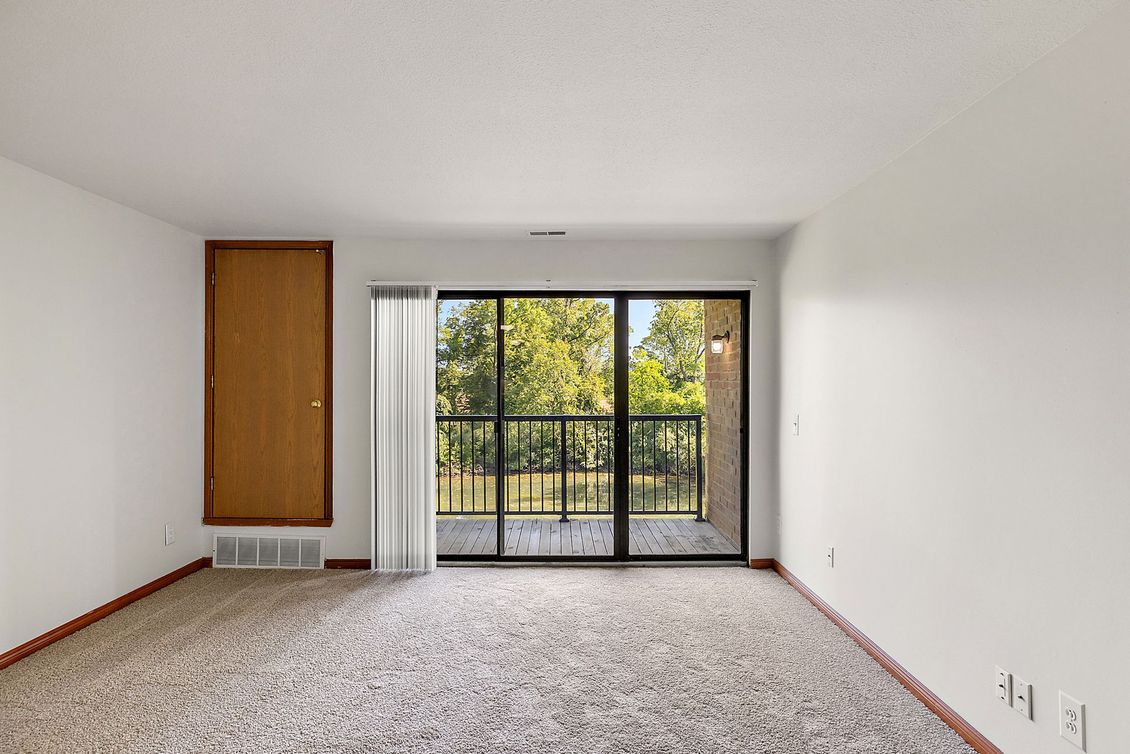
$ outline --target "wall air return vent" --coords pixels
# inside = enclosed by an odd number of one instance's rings
[[[228,568],[292,568],[315,569],[324,568],[324,537],[266,536],[237,536],[216,534],[214,538],[213,553],[213,566]]]

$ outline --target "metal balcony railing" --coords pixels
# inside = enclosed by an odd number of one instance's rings
[[[570,514],[612,514],[614,496],[614,417],[606,415],[518,415],[505,417],[497,433],[495,416],[441,415],[437,417],[436,451],[437,513],[441,515],[495,514],[496,510],[498,445],[501,439],[505,485],[504,498],[506,514],[557,515],[565,522]],[[629,511],[634,514],[693,514],[702,521],[703,477],[702,415],[629,415]]]

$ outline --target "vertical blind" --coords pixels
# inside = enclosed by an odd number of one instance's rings
[[[435,405],[436,289],[430,286],[410,285],[371,286],[372,343],[371,348],[372,391],[371,415],[372,566],[374,570],[433,570],[436,566],[435,491]]]

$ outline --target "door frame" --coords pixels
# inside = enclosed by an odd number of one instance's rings
[[[204,437],[203,524],[217,526],[274,526],[329,527],[333,522],[332,492],[333,488],[332,462],[333,458],[333,245],[331,241],[205,240],[205,259],[204,408]],[[324,445],[324,513],[322,519],[214,517],[212,484],[213,468],[213,400],[212,379],[214,371],[215,331],[215,254],[218,249],[241,250],[313,250],[325,254],[325,338]]]
[[[688,290],[616,289],[450,289],[439,286],[437,300],[494,300],[496,304],[495,340],[496,350],[495,378],[496,382],[495,430],[496,452],[496,553],[483,555],[436,555],[440,561],[466,562],[565,563],[698,562],[748,562],[749,494],[749,387],[750,371],[749,332],[751,289]],[[741,534],[740,553],[685,555],[630,554],[629,473],[630,452],[628,399],[629,379],[629,308],[631,300],[661,300],[665,299],[739,300],[741,321],[742,389],[740,426],[741,478]],[[502,326],[506,323],[504,300],[518,298],[571,298],[609,299],[614,301],[613,391],[615,434],[615,459],[613,511],[614,554],[610,556],[566,555],[505,555],[505,504],[506,480],[505,455],[502,450],[505,434],[505,349]]]
[[[739,553],[679,555],[630,554],[629,525],[631,516],[629,496],[629,475],[624,473],[624,487],[621,496],[617,498],[615,510],[622,520],[621,528],[616,531],[616,545],[623,548],[622,562],[687,562],[740,560],[743,565],[748,565],[749,539],[749,446],[750,354],[749,347],[751,290],[668,290],[630,290],[617,293],[618,311],[620,296],[624,299],[622,331],[617,329],[618,342],[615,353],[616,365],[613,372],[619,377],[623,375],[623,387],[619,386],[614,400],[618,419],[623,418],[624,424],[628,424],[628,374],[629,358],[628,307],[633,300],[739,300],[741,330],[740,339],[742,384],[739,425],[741,462],[740,483],[741,512]],[[629,431],[623,433],[623,459],[618,458],[617,469],[629,469]],[[710,333],[703,333],[709,339]]]

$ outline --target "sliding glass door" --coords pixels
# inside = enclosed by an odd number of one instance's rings
[[[745,340],[748,295],[645,293],[440,291],[437,349],[437,538],[441,560],[711,560],[744,558],[746,469],[745,432],[747,370]]]
[[[538,296],[504,297],[500,330],[504,346],[502,418],[506,501],[501,516],[504,533],[503,556],[535,559],[560,558],[612,559],[616,555],[613,519],[615,486],[614,427],[614,300],[583,295]]]
[[[631,329],[628,371],[629,391],[629,552],[634,557],[687,558],[742,555],[744,516],[744,389],[743,308],[741,299],[680,297],[634,297],[629,301]]]
[[[497,556],[498,550],[498,513],[499,509],[497,416],[498,412],[498,306],[494,298],[443,298],[438,302],[436,475],[437,493],[437,554],[441,557],[478,559]]]

